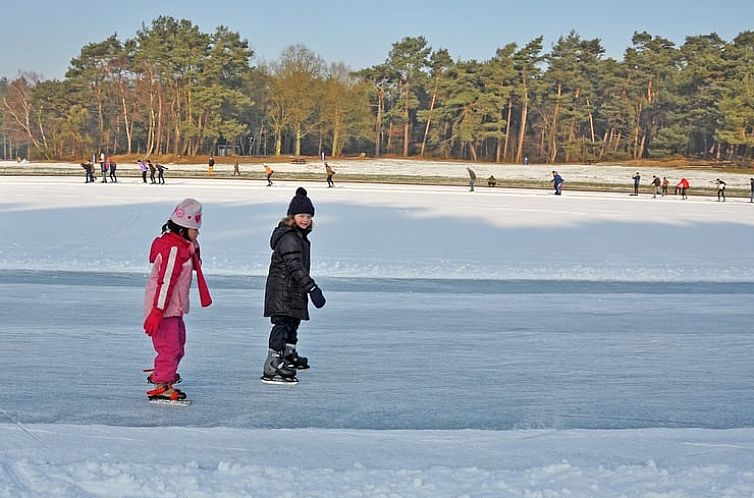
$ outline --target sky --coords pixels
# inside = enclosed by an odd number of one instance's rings
[[[0,31],[0,77],[15,78],[21,70],[35,72],[47,79],[63,78],[69,63],[87,43],[102,41],[115,32],[122,39],[132,38],[141,27],[160,15],[189,19],[204,32],[212,32],[217,25],[227,26],[249,41],[257,62],[276,60],[283,49],[294,44],[302,44],[329,62],[343,62],[353,69],[369,67],[385,60],[393,44],[407,36],[425,36],[433,49],[447,48],[455,59],[488,59],[497,48],[511,42],[521,45],[540,35],[544,36],[545,50],[559,38],[574,29],[583,39],[601,39],[609,57],[621,58],[635,31],[648,31],[682,45],[686,36],[717,32],[724,40],[731,40],[742,31],[754,29],[754,16],[746,0],[723,0],[716,2],[690,2],[678,0],[641,0],[620,4],[595,0],[529,0],[522,2],[483,0],[384,0],[380,2],[357,0],[280,1],[232,0],[197,1],[191,0],[131,0],[127,2],[72,0],[6,0],[3,4],[3,27]]]

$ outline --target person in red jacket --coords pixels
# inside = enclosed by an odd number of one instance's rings
[[[183,356],[186,337],[183,315],[189,312],[189,291],[193,272],[196,271],[201,303],[203,307],[209,306],[212,301],[201,267],[200,250],[197,240],[202,220],[202,205],[194,199],[184,199],[174,210],[169,219],[162,227],[162,235],[153,240],[148,261],[153,264],[146,286],[144,331],[152,340],[156,355],[153,371],[148,380],[156,386],[146,393],[150,399],[182,400],[186,398],[186,394],[172,386],[181,380],[176,371]]]
[[[684,177],[679,182],[676,186],[676,193],[680,192],[682,196],[682,199],[687,199],[687,192],[690,187],[690,184],[688,180]]]

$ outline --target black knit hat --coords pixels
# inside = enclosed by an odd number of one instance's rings
[[[287,215],[308,214],[314,217],[315,209],[311,201],[307,196],[307,192],[303,187],[297,188],[295,196],[291,200],[288,208]]]

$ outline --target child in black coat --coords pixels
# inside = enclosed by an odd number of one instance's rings
[[[309,320],[308,299],[318,308],[324,307],[326,301],[321,290],[310,276],[310,242],[307,238],[313,227],[314,207],[305,189],[299,187],[289,205],[287,215],[273,231],[270,242],[273,252],[266,283],[264,316],[270,318],[273,325],[268,342],[269,350],[263,369],[262,382],[274,384],[288,384],[297,382],[296,374],[297,370],[309,368],[308,359],[297,354],[297,333],[301,320]]]

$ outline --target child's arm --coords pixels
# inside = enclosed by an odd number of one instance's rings
[[[175,245],[171,245],[163,248],[158,252],[162,259],[162,263],[160,266],[157,277],[157,288],[155,294],[155,298],[153,303],[154,307],[164,311],[170,301],[175,285],[182,271],[184,264],[188,258],[188,251]]]
[[[321,308],[325,305],[326,300],[321,290],[310,276],[303,264],[302,257],[302,242],[294,235],[285,235],[281,239],[278,245],[282,258],[297,284],[308,294],[316,308]]]
[[[286,266],[291,273],[297,285],[304,289],[308,294],[316,285],[314,281],[309,274],[303,264],[302,257],[302,243],[295,234],[287,234],[282,237],[278,243],[278,249],[281,256],[284,261]]]
[[[159,237],[153,243],[150,253],[150,262],[158,264],[157,284],[152,308],[144,323],[144,329],[148,336],[153,336],[159,328],[165,310],[171,298],[176,283],[182,271],[184,263],[189,256],[188,251],[177,246],[160,244]]]

